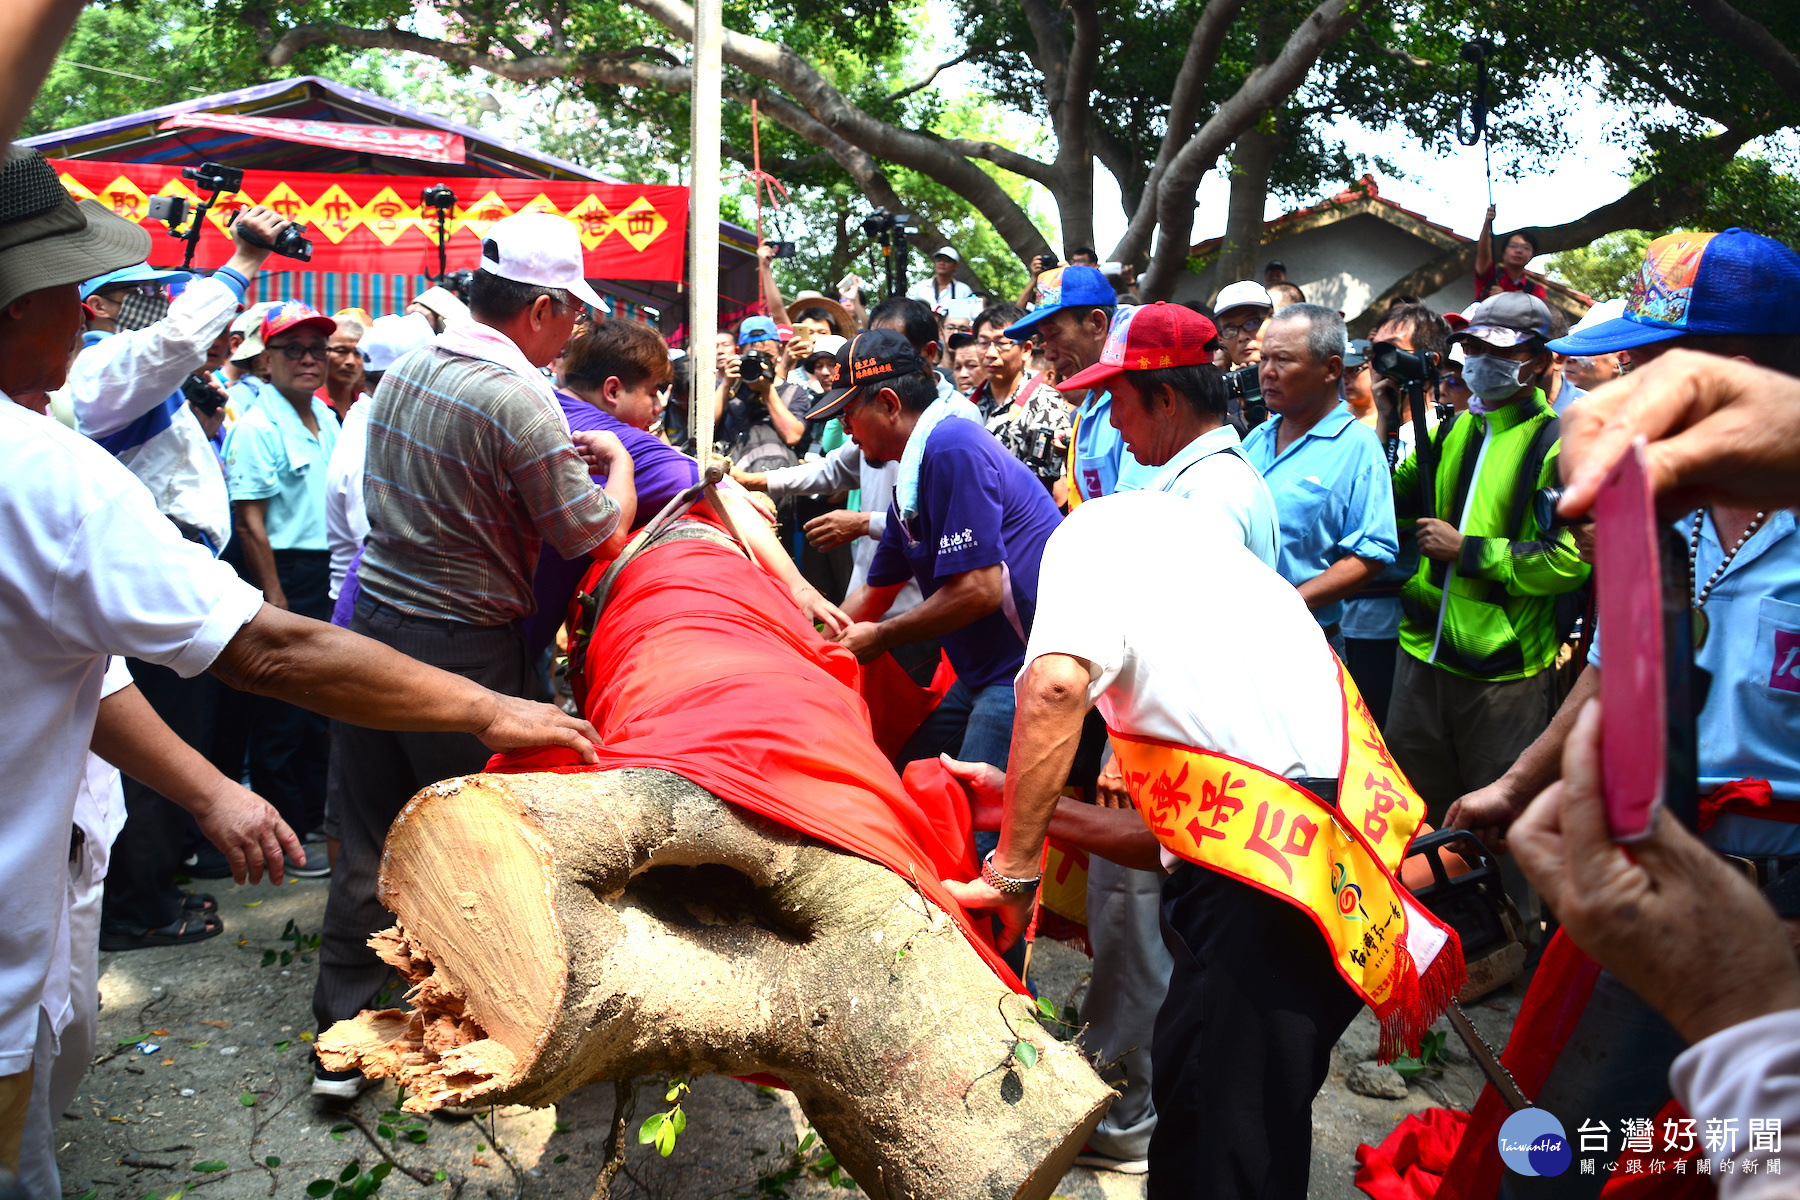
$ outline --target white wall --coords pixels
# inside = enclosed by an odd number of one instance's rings
[[[1309,301],[1343,311],[1350,319],[1360,314],[1370,302],[1396,280],[1438,254],[1438,247],[1385,221],[1363,213],[1328,225],[1279,238],[1261,247],[1256,262],[1256,277],[1260,278],[1262,264],[1270,260],[1284,261],[1289,280],[1300,286]],[[1201,275],[1185,274],[1176,286],[1175,301],[1208,303],[1225,280],[1215,280],[1213,269]],[[1474,301],[1472,279],[1457,281],[1424,301],[1437,311],[1460,311]]]

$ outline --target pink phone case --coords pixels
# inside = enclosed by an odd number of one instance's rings
[[[1604,639],[1601,689],[1603,792],[1611,835],[1616,842],[1630,842],[1648,835],[1654,809],[1663,797],[1666,773],[1667,706],[1662,613],[1662,587],[1653,492],[1645,465],[1644,440],[1639,437],[1605,478],[1596,497],[1594,530],[1599,629]]]

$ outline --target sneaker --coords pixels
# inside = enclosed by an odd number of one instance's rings
[[[302,845],[306,858],[305,866],[298,865],[291,857],[286,860],[286,874],[299,878],[325,878],[331,874],[327,843],[323,833],[310,833],[303,839]]]
[[[315,1061],[311,1086],[311,1093],[314,1097],[345,1102],[353,1101],[364,1092],[377,1085],[379,1081],[368,1077],[358,1071],[328,1071]]]
[[[1086,1145],[1074,1159],[1074,1165],[1097,1170],[1105,1170],[1123,1174],[1138,1175],[1146,1174],[1148,1169],[1148,1158],[1123,1159],[1099,1152]]]
[[[181,872],[194,879],[230,879],[232,875],[231,867],[224,854],[209,843],[203,845],[185,860]]]

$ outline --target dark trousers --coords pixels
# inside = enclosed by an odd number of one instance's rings
[[[1368,706],[1379,728],[1385,732],[1394,682],[1399,645],[1399,638],[1381,639],[1368,639],[1344,637],[1344,664]]]
[[[1397,657],[1393,692],[1384,733],[1394,758],[1427,805],[1427,820],[1441,826],[1447,808],[1459,797],[1498,780],[1550,723],[1557,705],[1556,675],[1552,668],[1519,680],[1492,682],[1464,678],[1402,652]]]
[[[329,726],[325,717],[279,700],[260,696],[249,698],[250,722],[248,753],[250,787],[276,808],[297,835],[304,836],[322,825],[329,747]],[[331,609],[329,594],[329,555],[327,551],[287,550],[274,552],[278,577],[292,613],[328,622]]]
[[[1148,1200],[1303,1200],[1307,1192],[1312,1137],[1311,1104],[1328,1073],[1332,1048],[1363,1004],[1337,973],[1319,930],[1299,908],[1216,872],[1183,862],[1163,884],[1163,936],[1174,960],[1169,989],[1154,1028],[1152,1097],[1158,1122],[1149,1147]]]
[[[850,578],[854,570],[852,543],[846,543],[828,551],[819,551],[805,540],[804,527],[811,519],[845,507],[840,503],[834,503],[829,498],[802,496],[794,500],[794,527],[789,545],[803,578],[834,604],[841,604],[848,592]]]
[[[369,936],[393,924],[393,916],[377,901],[376,886],[384,842],[393,819],[417,792],[443,779],[480,772],[491,754],[474,735],[458,733],[405,733],[369,730],[333,721],[333,748],[340,768],[342,809],[337,814],[342,841],[332,876],[323,927],[313,1007],[320,1031],[367,1008],[389,979],[391,971],[365,943]],[[376,601],[364,592],[350,627],[405,654],[508,695],[536,697],[537,687],[518,623],[483,628],[458,622],[410,617]],[[470,863],[470,872],[480,873],[481,864]]]
[[[125,775],[123,785],[127,817],[113,847],[104,886],[103,920],[107,925],[158,928],[171,924],[180,916],[182,898],[172,879],[185,855],[191,823],[186,813],[158,792]],[[188,745],[204,750],[211,738],[212,693],[207,676],[184,679],[169,668],[137,660],[127,660],[136,687],[160,718]]]

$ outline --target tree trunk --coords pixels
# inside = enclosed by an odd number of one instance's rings
[[[1044,1034],[1029,1002],[998,980],[950,919],[893,872],[723,802],[665,771],[629,769],[585,774],[473,775],[421,791],[393,824],[384,855],[378,893],[399,921],[370,943],[411,982],[413,1011],[366,1012],[325,1032],[318,1045],[325,1066],[398,1079],[414,1112],[452,1104],[548,1104],[593,1081],[670,1074],[774,1074],[788,1085],[841,1164],[877,1200],[1048,1197],[1112,1098],[1079,1051]]]
[[[1256,270],[1262,244],[1269,178],[1274,164],[1285,144],[1279,133],[1258,127],[1247,132],[1238,139],[1231,158],[1232,168],[1226,231],[1221,246],[1215,280],[1221,288],[1234,281],[1261,277]]]

